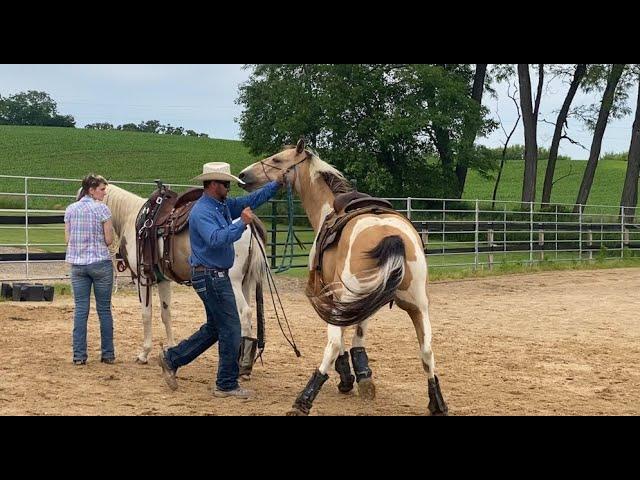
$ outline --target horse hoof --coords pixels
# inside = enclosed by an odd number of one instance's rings
[[[350,393],[353,389],[353,383],[349,384],[345,384],[341,383],[338,386],[338,391],[342,394],[346,395]]]
[[[309,415],[300,410],[296,408],[294,408],[286,413],[286,416],[307,416]]]
[[[249,374],[244,374],[240,375],[239,379],[243,381],[250,381],[251,379],[251,375]]]
[[[137,357],[135,361],[136,364],[140,365],[144,365],[148,364],[148,360],[144,359],[142,359],[139,357]]]
[[[360,397],[366,400],[375,400],[376,390],[375,385],[371,379],[367,378],[362,380],[358,384],[358,389]]]
[[[430,416],[448,416],[448,411],[438,411],[431,413],[430,411]]]

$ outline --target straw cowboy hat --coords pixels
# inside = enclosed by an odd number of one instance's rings
[[[220,162],[211,162],[203,165],[203,173],[191,180],[195,182],[202,182],[210,180],[231,181],[235,181],[242,185],[246,184],[242,180],[232,175],[230,166],[228,163]]]

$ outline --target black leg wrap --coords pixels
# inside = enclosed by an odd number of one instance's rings
[[[321,374],[317,368],[308,383],[304,389],[296,399],[293,405],[293,407],[297,409],[306,415],[308,415],[314,401],[323,385],[329,377],[327,374]]]
[[[252,371],[253,366],[256,355],[256,352],[258,340],[250,337],[242,337],[240,346],[239,359],[240,375],[250,375]]]
[[[350,392],[353,388],[355,377],[352,375],[349,360],[349,352],[345,352],[336,359],[335,366],[336,371],[340,374],[340,382],[338,388],[341,393],[346,393]]]
[[[350,351],[357,382],[360,382],[361,380],[371,378],[372,372],[369,367],[368,362],[368,357],[364,347],[353,347]]]
[[[434,379],[428,379],[428,385],[429,403],[428,407],[430,414],[434,416],[438,415],[440,416],[444,416],[448,415],[448,408],[442,395],[438,378],[434,375]]]

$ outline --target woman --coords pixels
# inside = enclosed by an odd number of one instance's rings
[[[73,364],[78,365],[85,365],[87,360],[87,325],[90,303],[91,286],[93,285],[96,299],[96,307],[100,322],[101,342],[101,362],[113,365],[115,358],[113,339],[113,322],[111,310],[111,300],[113,285],[113,267],[108,248],[113,242],[113,234],[111,214],[107,206],[101,203],[106,193],[107,180],[100,176],[90,174],[84,179],[76,202],[67,207],[65,214],[65,240],[67,244],[66,261],[71,264],[71,278],[75,304],[73,336]]]

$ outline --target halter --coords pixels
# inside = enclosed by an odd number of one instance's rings
[[[259,162],[263,168],[263,172],[266,177],[270,182],[275,180],[271,179],[267,173],[265,166],[281,171],[287,172],[292,169],[294,169],[295,175],[294,179],[292,183],[294,185],[297,178],[297,166],[312,157],[312,154],[305,149],[306,156],[301,160],[297,162],[291,166],[286,168],[281,168],[277,166],[270,164],[263,160]],[[286,183],[286,177],[285,180]]]

